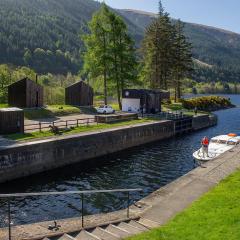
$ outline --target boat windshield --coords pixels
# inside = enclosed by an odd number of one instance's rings
[[[227,141],[226,140],[214,139],[213,139],[212,138],[211,143],[223,144],[227,144]]]
[[[229,145],[235,145],[239,144],[239,142],[229,141],[226,143]]]

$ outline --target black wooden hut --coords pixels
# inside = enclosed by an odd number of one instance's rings
[[[83,81],[80,81],[70,86],[65,89],[65,101],[67,105],[84,106],[92,106],[93,104],[93,88]]]
[[[170,93],[162,90],[158,90],[138,89],[124,89],[122,93],[122,110],[128,112],[141,112],[142,109],[145,113],[152,113],[161,112],[161,104],[162,100],[170,98]]]
[[[43,105],[43,87],[36,82],[31,80],[28,78],[24,78],[21,80],[16,82],[9,86],[8,87],[8,102],[10,106],[18,107],[23,108],[29,108],[42,107]]]
[[[24,133],[24,113],[22,109],[16,108],[2,108],[4,109],[0,109],[0,134],[5,134],[20,133]]]

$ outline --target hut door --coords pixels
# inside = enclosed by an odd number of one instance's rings
[[[39,93],[40,92],[36,91],[36,107],[39,107]]]

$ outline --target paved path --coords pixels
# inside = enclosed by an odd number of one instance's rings
[[[67,127],[73,126],[77,126],[77,120],[79,120],[79,124],[85,124],[88,120],[91,124],[94,121],[95,115],[85,114],[76,114],[78,115],[60,116],[62,117],[50,118],[41,119],[31,120],[25,120],[25,132],[31,132],[38,131],[40,127],[39,124],[40,123],[41,123],[41,127],[43,131],[45,130],[49,130],[49,125],[52,125],[54,121],[54,125],[60,127],[65,127],[67,124]],[[68,121],[68,123],[65,122]]]
[[[32,120],[25,120],[25,124],[27,125],[31,124],[35,124],[41,122],[45,122],[50,124],[51,123],[55,121],[63,121],[70,120],[81,119],[94,118],[95,116],[96,115],[88,114],[78,114],[74,115],[63,116],[52,118],[48,118]]]

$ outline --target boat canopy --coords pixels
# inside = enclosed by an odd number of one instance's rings
[[[232,144],[230,143],[235,144],[240,143],[240,136],[236,136],[232,137],[234,136],[224,135],[219,135],[221,136],[217,136],[211,139],[211,142],[214,143],[227,144],[225,143]]]

